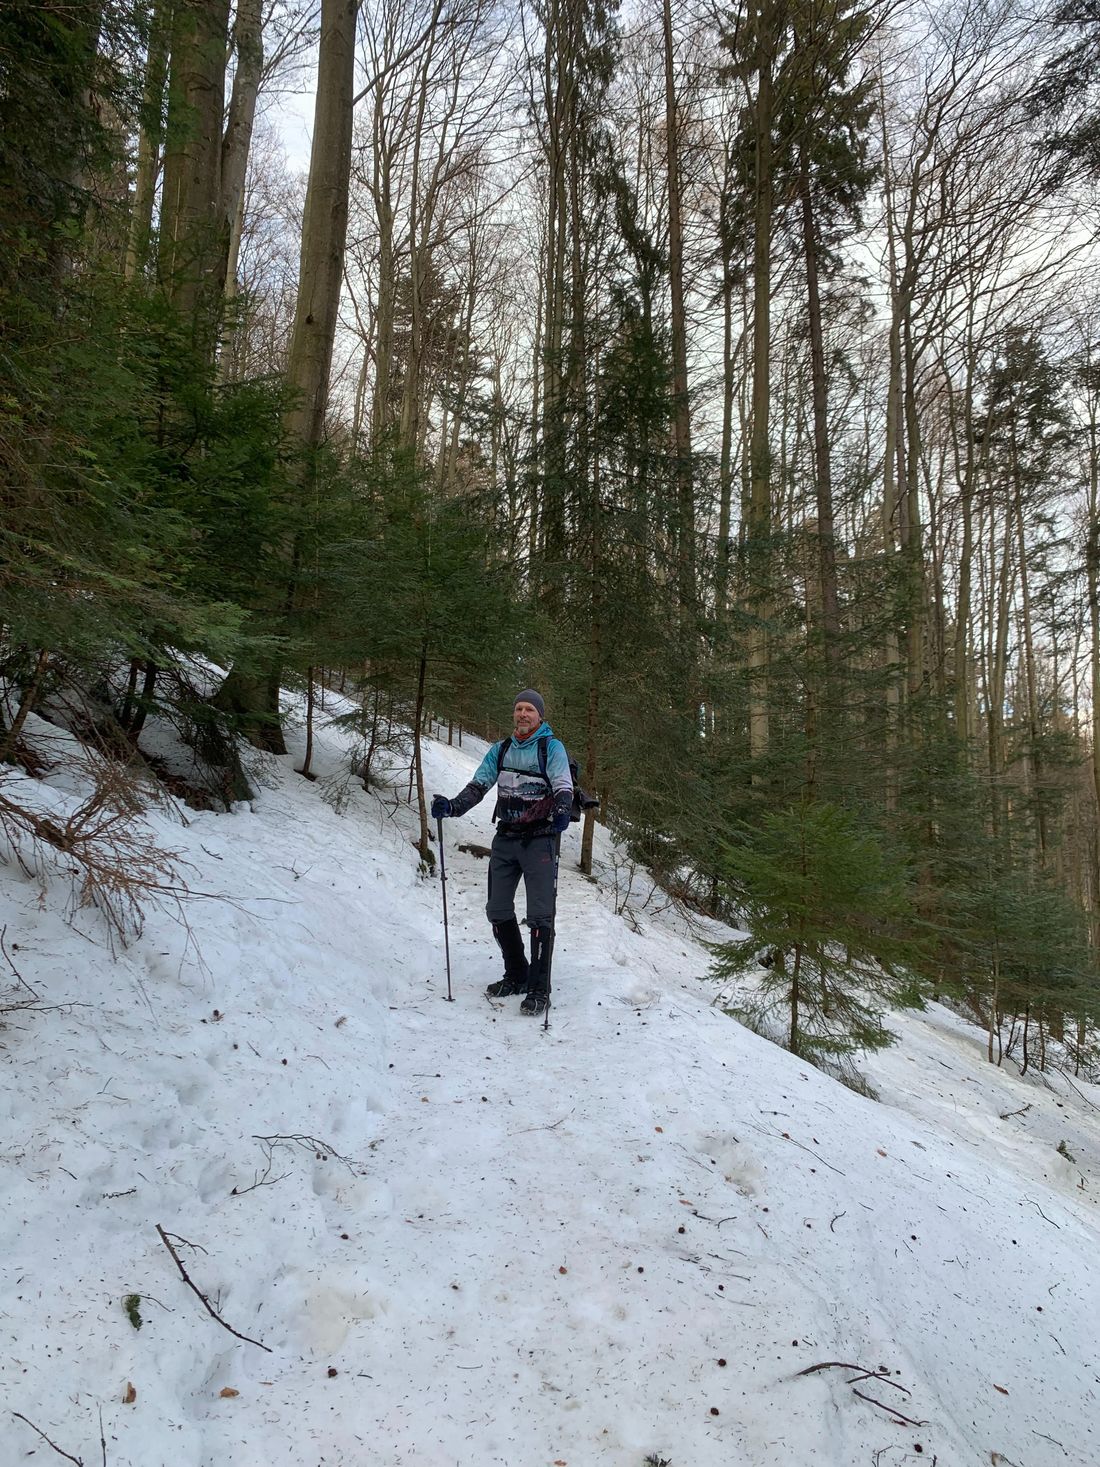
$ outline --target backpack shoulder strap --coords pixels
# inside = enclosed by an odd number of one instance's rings
[[[503,766],[503,761],[510,746],[512,741],[510,734],[500,741],[498,748],[498,772]]]
[[[549,781],[547,771],[548,745],[550,741],[550,735],[545,735],[539,738],[537,745],[537,751],[539,771],[543,779]]]

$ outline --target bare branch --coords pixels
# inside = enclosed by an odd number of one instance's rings
[[[29,1426],[59,1455],[68,1461],[74,1463],[76,1467],[84,1467],[83,1460],[66,1452],[48,1437],[45,1432],[18,1411],[12,1411],[14,1416]]]
[[[255,1345],[269,1353],[271,1349],[260,1341],[247,1336],[238,1331],[228,1324],[215,1309],[205,1294],[197,1287],[188,1274],[170,1238],[161,1225],[157,1224],[156,1229],[162,1241],[176,1264],[182,1278],[186,1285],[197,1295],[207,1312],[224,1328],[238,1339]]]

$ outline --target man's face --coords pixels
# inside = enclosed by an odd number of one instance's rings
[[[539,726],[541,719],[537,710],[530,702],[520,701],[514,706],[514,731],[517,738],[521,740],[530,736]]]

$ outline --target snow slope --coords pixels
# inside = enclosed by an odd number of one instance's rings
[[[355,792],[340,816],[285,759],[251,809],[148,817],[162,841],[190,863],[186,917],[152,913],[143,935],[113,962],[94,913],[67,922],[64,886],[41,892],[12,865],[0,871],[0,918],[10,959],[50,1010],[9,1016],[0,1030],[0,1286],[0,1464],[69,1457],[116,1467],[597,1467],[791,1467],[795,1464],[1090,1467],[1100,1461],[1100,1091],[1081,1082],[1049,1084],[985,1065],[980,1035],[941,1009],[898,1018],[899,1046],[866,1064],[882,1102],[863,1099],[742,1028],[714,1007],[705,951],[639,887],[622,917],[625,875],[605,842],[598,884],[577,874],[574,833],[563,848],[550,1030],[481,994],[499,966],[483,914],[485,863],[454,844],[490,840],[489,802],[446,828],[454,999],[445,1003],[439,881],[418,875],[410,814],[397,797]],[[428,787],[454,794],[484,746],[426,750]],[[157,1225],[221,1318],[253,1344],[229,1334],[185,1285]],[[62,808],[74,798],[61,774],[33,793]],[[339,736],[320,737],[322,775],[344,762]],[[122,1305],[139,1294],[137,1330]]]

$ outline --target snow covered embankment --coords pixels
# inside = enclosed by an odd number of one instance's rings
[[[574,833],[564,844],[551,1029],[481,995],[499,965],[483,914],[484,863],[454,843],[490,839],[488,803],[446,829],[455,1004],[445,1004],[439,882],[419,878],[405,809],[361,792],[338,817],[286,759],[250,811],[149,817],[161,841],[190,863],[186,924],[154,913],[141,938],[112,963],[92,913],[67,924],[61,885],[45,897],[12,866],[0,873],[0,917],[12,961],[50,1009],[10,1016],[0,1036],[3,1065],[0,1220],[3,1463],[57,1449],[98,1464],[100,1409],[109,1467],[391,1467],[642,1467],[647,1458],[687,1467],[933,1463],[1092,1467],[1100,1457],[1096,1088],[1050,1090],[983,1065],[979,1037],[941,1011],[898,1019],[900,1045],[868,1066],[884,1103],[861,1099],[712,1009],[705,953],[667,917],[617,917],[608,889],[576,874]],[[430,746],[429,787],[454,793],[481,751]],[[230,1335],[184,1283],[157,1225],[222,1321],[257,1344]],[[322,735],[321,776],[341,763],[339,739]],[[72,799],[60,776],[38,793],[60,807]]]

